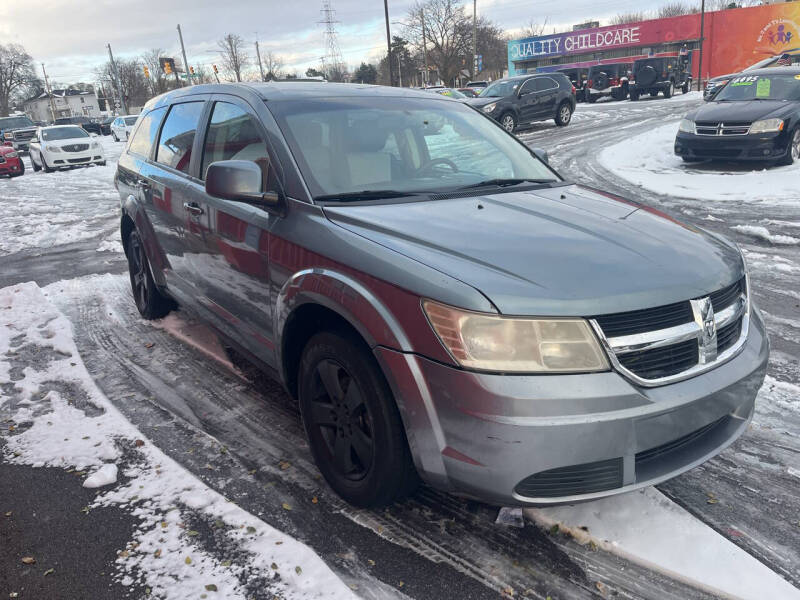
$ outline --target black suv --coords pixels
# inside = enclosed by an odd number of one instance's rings
[[[577,102],[581,102],[585,101],[585,89],[588,78],[588,70],[584,68],[565,68],[557,70],[568,77],[576,89],[576,98]]]
[[[610,96],[615,100],[625,100],[628,96],[629,81],[632,63],[613,63],[609,64],[596,65],[589,68],[587,82],[585,90],[585,101],[592,103],[601,97]]]
[[[576,105],[575,89],[567,76],[561,73],[549,73],[519,76],[497,80],[491,84],[476,98],[467,101],[497,121],[508,131],[512,132],[524,124],[551,119],[559,126],[566,126],[570,121]]]
[[[633,65],[633,81],[630,85],[630,97],[633,102],[646,93],[654,98],[661,91],[665,98],[670,98],[679,87],[684,94],[690,90],[692,81],[691,70],[691,55],[668,57],[653,57],[636,60]]]
[[[54,123],[54,125],[77,125],[84,129],[88,133],[95,133],[102,136],[102,129],[100,124],[93,121],[88,117],[80,116],[75,117],[69,117],[57,118]]]

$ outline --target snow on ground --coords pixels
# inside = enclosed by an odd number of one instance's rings
[[[527,517],[542,526],[549,528],[556,526],[572,535],[580,543],[593,543],[598,547],[722,597],[746,600],[761,600],[768,598],[787,600],[800,599],[800,591],[755,558],[688,513],[654,488],[646,488],[626,494],[577,505],[524,510]]]
[[[118,229],[119,209],[119,196],[113,184],[117,160],[126,143],[115,142],[109,137],[98,137],[105,151],[107,165],[84,167],[50,173],[33,172],[29,157],[24,157],[26,172],[23,176],[11,179],[0,179],[0,256],[28,249],[46,248],[98,237],[110,238]],[[113,245],[114,239],[108,239],[99,250],[122,251]]]
[[[717,163],[685,163],[672,151],[678,128],[678,121],[667,124],[608,147],[599,154],[599,161],[604,167],[623,178],[652,192],[685,198],[715,201],[730,201],[779,205],[796,205],[800,209],[800,163],[783,167],[768,167],[764,165]]]
[[[761,239],[775,244],[784,245],[795,245],[800,244],[800,238],[786,235],[776,234],[771,234],[769,230],[764,226],[742,225],[733,225],[732,229],[753,237]]]
[[[74,341],[70,322],[55,308],[35,282],[0,289],[0,413],[10,425],[2,458],[10,463],[68,468],[88,475],[82,484],[87,487],[108,487],[89,508],[112,505],[130,508],[141,523],[127,548],[120,548],[115,577],[125,586],[138,581],[157,597],[183,599],[217,591],[222,598],[246,598],[247,592],[241,581],[254,582],[281,598],[351,598],[352,593],[309,548],[256,518],[208,487],[146,440],[97,388],[85,368]],[[186,529],[185,521],[196,516],[215,525],[239,551],[231,561],[212,556],[196,543],[197,532]]]

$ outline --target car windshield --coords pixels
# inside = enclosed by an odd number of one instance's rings
[[[713,99],[718,102],[734,101],[767,100],[800,101],[800,75],[793,72],[784,74],[756,75],[744,75],[733,78]]]
[[[505,97],[511,95],[517,89],[521,82],[518,80],[499,80],[486,87],[480,94],[481,97]]]
[[[59,128],[43,129],[41,132],[41,139],[44,141],[51,141],[89,137],[89,134],[85,130],[80,127],[57,127]]]
[[[8,117],[6,118],[0,118],[0,129],[14,129],[34,126],[33,122],[27,117]]]
[[[314,197],[345,197],[369,191],[378,197],[433,193],[480,185],[510,185],[521,181],[552,182],[561,180],[524,145],[474,109],[462,103],[436,99],[371,97],[367,98],[330,98],[302,101],[272,101],[268,104],[287,140]]]
[[[125,125],[126,125],[130,126],[135,124],[138,118],[137,116],[133,116],[131,117],[125,117],[124,119]]]

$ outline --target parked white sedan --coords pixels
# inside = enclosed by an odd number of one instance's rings
[[[73,125],[58,126],[40,127],[30,142],[29,153],[32,165],[34,171],[43,170],[47,173],[58,169],[90,164],[105,165],[106,161],[102,145],[81,127]]]
[[[127,116],[119,116],[111,123],[111,134],[114,141],[127,140],[134,127],[138,117],[134,115],[129,115]]]

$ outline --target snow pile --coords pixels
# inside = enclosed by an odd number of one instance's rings
[[[74,342],[70,323],[45,297],[34,282],[0,289],[0,410],[12,423],[3,451],[3,459],[11,463],[63,467],[93,471],[83,482],[86,487],[108,486],[121,479],[116,486],[98,496],[93,506],[114,505],[131,507],[140,521],[135,537],[119,554],[117,578],[126,586],[138,579],[159,598],[182,600],[216,590],[221,598],[247,598],[246,585],[257,585],[282,598],[353,598],[352,593],[308,547],[259,520],[211,489],[147,441],[100,392],[85,369]],[[209,522],[236,549],[234,558],[221,561],[198,546],[198,532],[187,529],[188,518]]]
[[[732,229],[754,237],[759,238],[774,244],[785,245],[795,245],[800,244],[800,238],[798,238],[786,235],[774,234],[776,235],[771,234],[767,228],[763,226],[741,225],[733,225]]]
[[[667,124],[608,147],[599,154],[599,161],[604,167],[632,183],[655,193],[685,198],[718,201],[729,201],[775,205],[795,205],[800,207],[800,195],[798,185],[800,178],[800,163],[791,166],[767,168],[760,164],[733,165],[718,163],[699,163],[685,164],[680,157],[674,155],[673,147],[678,128],[678,121]]]
[[[766,598],[800,599],[800,591],[749,554],[701,522],[653,488],[646,488],[634,492],[577,505],[525,510],[526,516],[543,527],[550,528],[556,527],[570,534],[580,543],[593,543],[603,549],[717,595],[727,598],[762,600]]]

